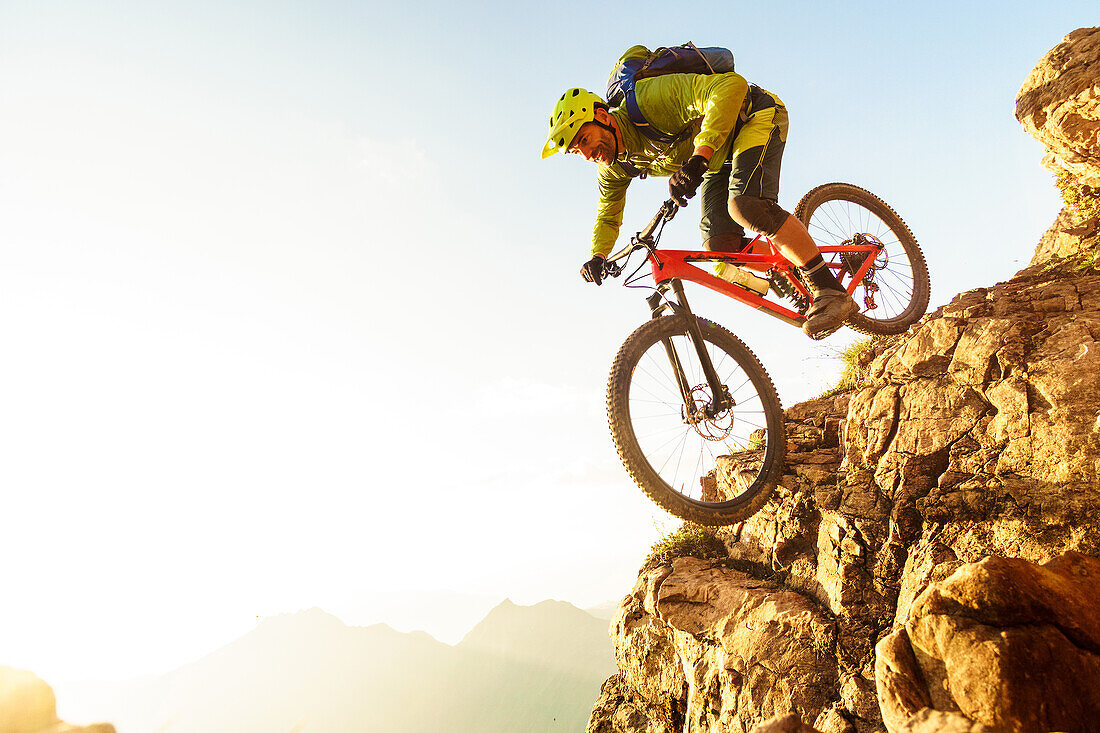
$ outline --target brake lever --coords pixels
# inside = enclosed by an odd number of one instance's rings
[[[666,223],[672,220],[680,208],[670,197],[663,203],[660,213],[663,217]]]

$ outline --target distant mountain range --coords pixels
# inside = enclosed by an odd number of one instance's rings
[[[206,657],[166,675],[131,685],[103,699],[98,718],[113,722],[120,733],[340,733],[384,731],[388,733],[452,733],[583,730],[602,682],[616,670],[606,622],[567,603],[549,600],[527,608],[505,601],[491,611],[457,646],[446,645],[421,632],[401,633],[383,624],[353,628],[318,608],[263,620],[255,630]]]

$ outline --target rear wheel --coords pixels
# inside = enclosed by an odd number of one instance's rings
[[[618,452],[630,476],[654,502],[677,517],[700,524],[716,526],[737,523],[756,513],[771,496],[781,472],[786,449],[781,405],[772,382],[756,357],[737,337],[714,322],[698,319],[706,349],[730,402],[715,415],[705,415],[713,396],[683,316],[666,316],[643,323],[624,343],[616,358],[608,381],[607,404],[610,429]],[[686,406],[675,365],[679,364],[690,399]]]
[[[866,334],[901,334],[925,313],[929,302],[930,290],[928,271],[922,252],[907,225],[893,209],[872,193],[851,184],[828,183],[811,190],[798,203],[794,215],[803,222],[819,247],[869,244],[882,245],[871,268],[856,287],[853,296],[861,307],[861,311],[844,324]],[[863,263],[867,254],[835,252],[822,254],[844,286],[848,288],[852,276]]]

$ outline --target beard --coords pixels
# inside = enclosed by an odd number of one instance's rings
[[[597,148],[597,158],[601,164],[609,166],[615,162],[615,150],[610,142],[605,140],[600,143]]]

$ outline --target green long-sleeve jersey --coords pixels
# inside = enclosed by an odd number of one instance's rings
[[[676,135],[686,128],[692,128],[682,141],[671,145],[655,142],[644,136],[631,122],[625,108],[611,110],[622,135],[623,145],[616,159],[625,160],[648,175],[669,177],[690,157],[696,147],[704,145],[714,149],[710,168],[715,171],[725,160],[735,126],[748,90],[748,83],[738,73],[709,74],[671,74],[637,81],[635,88],[636,100],[650,126],[666,134]],[[613,248],[621,226],[626,192],[632,178],[617,165],[600,165],[597,178],[599,196],[591,250],[593,255],[607,255]]]

